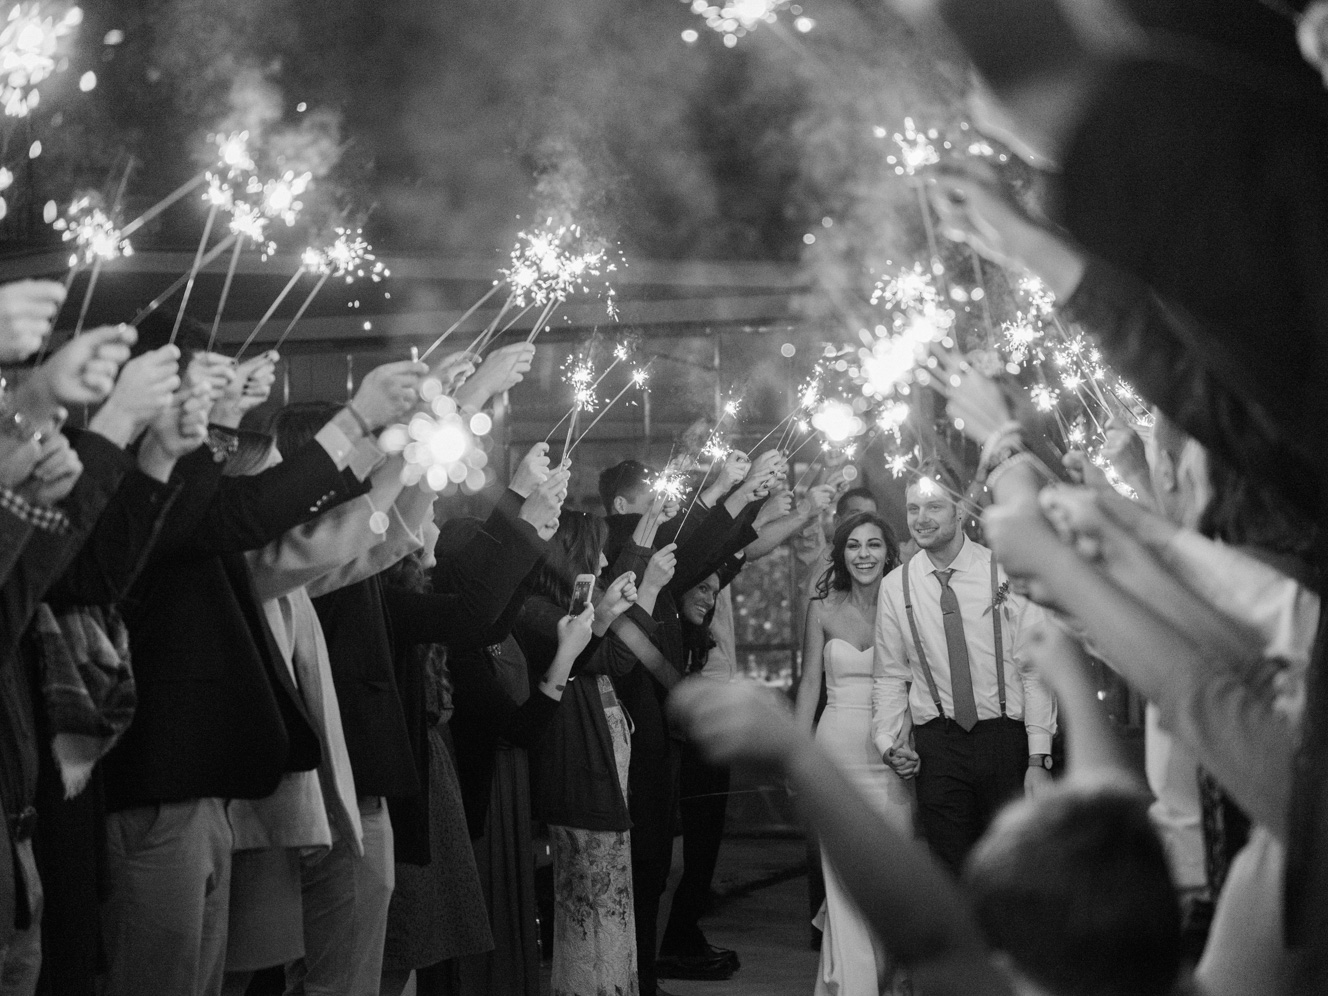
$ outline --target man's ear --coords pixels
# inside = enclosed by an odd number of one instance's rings
[[[627,510],[627,501],[624,496],[620,495],[614,497],[612,502],[611,513],[617,515],[625,514]]]

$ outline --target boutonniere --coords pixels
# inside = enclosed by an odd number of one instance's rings
[[[1004,605],[1008,598],[1010,593],[1010,583],[1008,579],[1000,584],[994,593],[992,603],[984,611],[983,616],[990,614],[996,608]],[[1009,618],[1008,617],[1008,612],[1003,613]]]

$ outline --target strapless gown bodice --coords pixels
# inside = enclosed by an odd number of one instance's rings
[[[823,658],[828,705],[843,708],[870,709],[872,686],[874,649],[870,648],[863,650],[840,638],[833,638],[825,643]]]

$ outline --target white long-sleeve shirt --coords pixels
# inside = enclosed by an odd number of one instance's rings
[[[954,569],[949,584],[956,594],[963,622],[978,720],[989,720],[1001,717],[992,612],[1000,611],[1007,717],[1026,723],[1030,754],[1049,754],[1056,727],[1055,698],[1023,660],[1023,647],[1033,624],[1043,616],[1041,608],[1009,592],[993,607],[990,550],[966,538],[950,569]],[[891,748],[901,729],[907,709],[917,726],[939,717],[922,666],[917,655],[905,608],[901,567],[883,579],[878,597],[872,702],[872,736],[880,754]],[[919,636],[946,716],[954,716],[948,649],[940,605],[941,586],[926,551],[921,551],[909,562],[909,585]],[[998,585],[1007,579],[998,568]]]

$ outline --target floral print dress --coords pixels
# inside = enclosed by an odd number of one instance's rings
[[[555,910],[552,976],[552,996],[639,996],[632,885],[630,831],[596,831],[553,825],[549,827],[553,843]],[[620,785],[627,785],[630,756],[630,727],[621,705],[605,705]],[[601,695],[607,702],[616,701],[608,677],[598,676]]]

